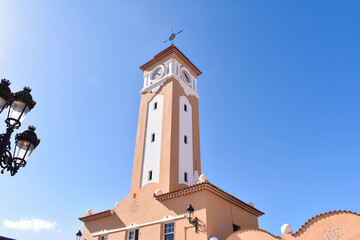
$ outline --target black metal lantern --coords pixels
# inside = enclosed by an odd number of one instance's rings
[[[192,219],[194,215],[194,207],[193,209],[192,205],[188,205],[190,206],[186,209],[186,215],[187,219]]]
[[[188,208],[186,210],[186,216],[189,221],[190,224],[194,225],[195,229],[195,232],[199,231],[198,230],[198,219],[196,216],[194,219],[194,209],[191,204],[190,204]]]
[[[12,103],[9,109],[8,114],[6,121],[6,123],[16,129],[20,127],[22,122],[27,114],[34,107],[36,103],[32,98],[31,93],[30,95],[31,89],[27,87],[23,87],[25,88],[21,91],[17,92],[14,94]]]
[[[10,83],[8,80],[4,79],[2,79],[0,83],[0,113],[12,103],[13,97],[13,96],[9,87]]]
[[[15,141],[15,148],[14,152],[13,159],[19,167],[24,167],[29,157],[34,149],[39,145],[40,141],[37,137],[36,133],[34,131],[37,129],[33,126],[29,126],[27,130],[23,131],[22,133],[16,134]]]
[[[82,234],[80,230],[79,230],[77,234],[76,232],[76,240],[81,240]]]
[[[35,133],[35,127],[29,125],[29,129],[17,135],[16,133],[14,155],[11,154],[11,144],[10,142],[11,136],[14,130],[19,128],[27,113],[34,107],[36,103],[32,98],[30,88],[26,87],[22,90],[13,94],[9,88],[10,83],[7,79],[2,79],[0,85],[0,114],[6,107],[10,106],[6,120],[7,128],[5,133],[0,135],[0,167],[2,168],[1,173],[4,173],[5,170],[10,171],[11,176],[15,175],[20,167],[24,167],[29,157],[35,148],[39,145],[40,141]]]

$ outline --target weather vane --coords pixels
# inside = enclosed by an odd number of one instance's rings
[[[167,41],[171,41],[172,44],[173,42],[173,41],[176,36],[176,35],[180,34],[183,30],[182,30],[175,34],[174,32],[173,34],[173,29],[172,27],[172,32],[169,38],[170,39],[168,39],[163,43],[169,42]]]

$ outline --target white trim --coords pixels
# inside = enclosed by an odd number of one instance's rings
[[[155,83],[143,88],[140,92],[140,93],[151,92],[157,92],[163,84],[172,77],[179,81],[180,85],[182,86],[184,90],[187,95],[192,95],[197,97],[198,99],[199,97],[199,96],[197,92],[184,80],[180,77],[175,74],[170,74],[155,82]]]
[[[157,66],[150,72],[144,74],[144,84],[142,89],[139,93],[154,92],[152,93],[159,91],[160,87],[170,78],[173,77],[178,80],[187,95],[191,95],[195,96],[199,98],[196,85],[197,83],[197,78],[191,74],[189,70],[183,66],[176,59],[172,58],[167,61]],[[164,67],[163,74],[159,77],[153,80],[150,79],[152,72],[159,66]],[[187,83],[183,78],[181,73],[184,68],[189,74],[191,83]]]
[[[143,160],[141,178],[141,188],[145,185],[150,182],[154,182],[159,183],[160,175],[160,165],[162,134],[162,124],[164,104],[164,95],[160,94],[156,94],[148,103],[147,116],[146,123],[145,138],[144,145]],[[148,175],[148,171],[152,171],[152,180],[149,180]],[[158,105],[157,109],[153,109],[153,105],[156,101]]]
[[[179,114],[179,166],[179,176],[178,180],[179,184],[185,184],[191,186],[193,182],[193,173],[194,175],[193,168],[194,163],[193,160],[193,128],[192,123],[193,119],[192,114],[192,107],[188,99],[188,97],[184,96],[180,96],[179,101],[180,104],[179,109],[180,109]],[[184,111],[183,106],[185,103],[187,106],[187,112]],[[187,181],[185,181],[185,171],[187,174]],[[184,142],[186,137],[186,143]]]
[[[126,227],[122,228],[115,229],[111,230],[103,230],[99,232],[92,235],[94,237],[101,236],[107,234],[124,231],[126,230],[135,229],[139,228],[156,224],[181,219],[186,217],[185,214],[183,215],[179,215],[174,217],[169,215],[170,216],[166,216],[162,219],[156,221],[140,224],[133,223]]]

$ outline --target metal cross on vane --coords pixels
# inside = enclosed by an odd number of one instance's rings
[[[171,43],[172,43],[174,39],[176,36],[176,35],[180,34],[183,30],[182,30],[175,34],[174,32],[173,34],[173,27],[172,30],[172,34],[170,36],[168,40],[164,41],[164,43],[169,42],[167,41],[171,41]]]

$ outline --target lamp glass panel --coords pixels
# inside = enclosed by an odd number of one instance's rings
[[[15,160],[16,158],[17,163],[20,163],[22,159],[26,161],[27,161],[31,154],[34,149],[34,145],[27,141],[21,140],[19,142],[18,140],[15,147],[14,156]]]
[[[6,102],[1,96],[0,99],[0,111],[6,106]]]
[[[24,119],[26,115],[29,111],[30,110],[28,106],[26,106],[26,104],[20,101],[14,101],[11,106],[9,110],[8,118],[10,119],[10,124],[12,125],[16,124],[16,120],[20,122],[21,123]],[[24,109],[25,107],[25,111]]]
[[[188,219],[192,219],[194,215],[194,212],[192,211],[187,211],[186,214]]]

